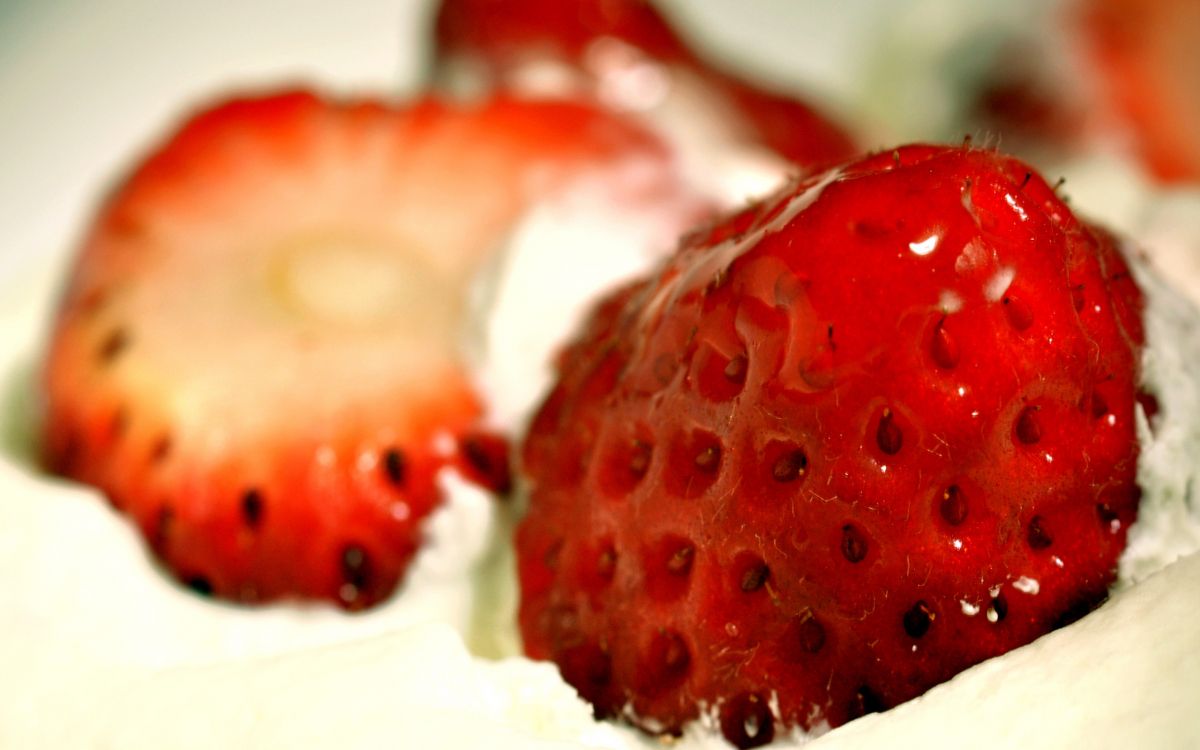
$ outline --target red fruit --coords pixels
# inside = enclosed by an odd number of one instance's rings
[[[546,85],[546,63],[557,64],[550,86],[588,91],[620,109],[661,114],[660,123],[670,116],[662,112],[668,94],[703,99],[700,109],[687,116],[716,120],[727,119],[739,138],[760,144],[801,165],[823,164],[846,158],[856,150],[852,139],[841,126],[802,101],[744,81],[693,52],[648,0],[443,0],[436,17],[437,60],[440,74],[445,79],[461,73],[482,74],[486,85]]]
[[[1080,0],[1075,10],[1087,53],[1099,74],[1100,101],[1125,123],[1134,148],[1158,178],[1170,181],[1200,180],[1200,4],[1192,0]]]
[[[665,170],[666,153],[652,137],[613,116],[579,105],[498,100],[463,109],[429,100],[401,110],[379,102],[329,102],[303,92],[227,102],[195,116],[135,170],[107,201],[86,238],[57,320],[43,374],[46,406],[44,453],[53,470],[96,486],[135,520],[163,562],[197,590],[244,601],[293,596],[331,599],[352,610],[371,605],[391,593],[421,542],[421,522],[442,499],[435,477],[444,466],[457,466],[478,482],[503,489],[508,482],[503,443],[478,431],[483,406],[458,352],[470,288],[480,266],[529,202],[626,157]]]
[[[436,17],[435,32],[440,52],[444,54],[480,54],[501,69],[544,54],[581,62],[597,39],[612,38],[636,47],[655,59],[667,62],[690,61],[696,57],[648,0],[443,0]]]
[[[735,746],[759,745],[786,728],[834,726],[909,699],[969,666],[1030,641],[1103,599],[1136,509],[1135,384],[1142,341],[1141,296],[1111,238],[1079,222],[1045,182],[1022,163],[987,150],[911,145],[810,177],[694,236],[656,274],[606,300],[561,360],[560,380],[534,421],[522,453],[532,497],[517,537],[523,638],[531,657],[551,660],[601,715],[620,714],[653,731],[672,732],[709,711]]]

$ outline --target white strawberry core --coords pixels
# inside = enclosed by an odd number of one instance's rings
[[[420,261],[424,254],[399,252],[387,244],[347,234],[313,234],[290,241],[275,253],[276,265],[273,274],[280,300],[288,308],[303,317],[351,327],[372,327],[384,324],[428,320],[432,311],[443,311],[458,294],[438,283],[435,271]]]

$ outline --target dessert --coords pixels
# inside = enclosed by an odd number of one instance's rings
[[[126,747],[237,745],[251,738],[260,746],[294,746],[298,743],[379,746],[401,742],[527,747],[540,741],[568,746],[645,747],[637,735],[611,724],[597,724],[551,666],[515,659],[492,663],[469,657],[464,640],[475,654],[515,653],[501,627],[476,628],[478,609],[493,611],[512,628],[502,605],[504,587],[479,569],[507,570],[488,549],[486,538],[506,533],[496,527],[498,506],[466,488],[454,485],[450,502],[429,518],[432,543],[418,554],[403,595],[352,619],[332,610],[275,606],[253,611],[207,602],[169,585],[146,563],[128,530],[91,493],[28,475],[26,465],[6,459],[0,463],[0,587],[13,597],[0,654],[7,676],[0,705],[0,744],[21,747],[85,746],[107,742]],[[1189,701],[1196,691],[1196,631],[1187,625],[1200,578],[1193,557],[1142,580],[1197,544],[1180,528],[1196,516],[1183,499],[1194,472],[1194,382],[1186,366],[1199,355],[1191,328],[1195,313],[1139,267],[1134,267],[1148,293],[1147,382],[1159,391],[1162,410],[1155,434],[1142,430],[1144,483],[1152,489],[1142,506],[1161,505],[1132,529],[1130,553],[1141,561],[1134,573],[1123,563],[1121,585],[1142,581],[1078,624],[966,673],[926,696],[880,716],[859,720],[818,739],[815,747],[1020,740],[1032,747],[1058,747],[1102,738],[1114,744],[1199,743]],[[1195,209],[1182,195],[1174,223],[1149,210],[1163,195],[1128,171],[1099,170],[1113,181],[1096,199],[1096,171],[1084,178],[1078,167],[1064,171],[1076,206],[1114,221],[1158,253],[1164,238],[1181,245]],[[34,320],[42,318],[51,285],[29,286],[0,293],[0,371],[12,381],[40,341]],[[504,274],[490,309],[508,309],[517,321],[537,288],[523,285],[532,275]],[[1151,518],[1168,519],[1178,542],[1164,548],[1150,539],[1139,549],[1137,534]],[[558,236],[544,213],[513,233],[515,238]],[[723,746],[716,734],[689,726],[685,747]],[[522,266],[521,257],[552,255],[513,241],[509,267]],[[309,647],[386,633],[377,639],[322,650]],[[599,237],[582,249],[597,251],[587,268],[605,265]],[[1187,281],[1182,263],[1165,266],[1175,280]],[[456,540],[458,555],[438,556],[448,538]],[[541,311],[528,313],[530,327],[546,323]],[[63,224],[77,225],[80,216],[63,216]],[[13,388],[12,402],[28,392]]]
[[[196,115],[148,158],[110,197],[85,240],[52,334],[43,376],[46,402],[42,448],[53,471],[96,486],[137,523],[155,553],[188,587],[245,603],[294,596],[329,599],[351,610],[368,607],[391,595],[420,544],[424,520],[442,500],[436,477],[446,466],[498,493],[509,489],[504,441],[482,431],[483,403],[458,345],[458,332],[469,324],[470,293],[478,272],[528,206],[591,179],[612,205],[657,205],[663,226],[679,230],[703,210],[703,202],[685,191],[657,139],[626,121],[589,106],[499,98],[467,107],[426,100],[402,107],[381,102],[331,102],[300,91],[227,101]]]
[[[209,602],[168,584],[147,562],[126,523],[87,491],[38,478],[7,457],[0,468],[0,584],[13,598],[0,658],[11,678],[0,687],[0,742],[19,748],[79,746],[111,741],[127,748],[206,747],[254,741],[261,747],[293,747],[303,737],[361,747],[422,740],[519,748],[542,742],[567,747],[650,747],[634,730],[598,722],[552,664],[515,658],[514,611],[493,574],[509,565],[488,550],[487,537],[499,534],[496,504],[476,492],[456,492],[431,519],[431,543],[418,553],[403,595],[350,619],[333,609],[274,606],[252,610]],[[1143,379],[1158,394],[1162,410],[1156,434],[1141,428],[1143,485],[1150,488],[1129,539],[1140,564],[1123,572],[1113,601],[1069,627],[968,671],[924,696],[880,715],[866,716],[815,740],[813,748],[845,747],[1011,739],[1044,749],[1102,737],[1114,744],[1195,742],[1192,698],[1200,688],[1200,634],[1190,625],[1200,574],[1196,555],[1171,563],[1200,547],[1200,514],[1183,500],[1197,469],[1190,459],[1200,441],[1200,403],[1188,365],[1200,356],[1194,308],[1138,264],[1133,269],[1147,295],[1147,351]],[[19,372],[20,352],[31,352],[38,341],[36,321],[46,313],[57,271],[0,298],[0,335],[7,342],[0,365],[6,374]],[[679,747],[725,747],[717,729],[690,724]],[[1185,238],[1189,212],[1142,226],[1147,234]],[[1165,546],[1149,538],[1139,554],[1137,532],[1155,518],[1178,536]],[[1129,217],[1143,216],[1156,194],[1147,186],[1137,199],[1121,198]],[[530,289],[514,286],[497,290],[497,297],[527,297]],[[780,731],[775,743],[784,748],[799,740]],[[454,539],[458,546],[448,556],[442,539]],[[480,609],[492,614],[480,629]]]
[[[986,150],[910,145],[811,175],[693,235],[660,269],[604,299],[562,357],[558,382],[533,421],[523,451],[531,504],[516,534],[523,642],[531,658],[551,659],[601,716],[621,716],[655,732],[677,733],[705,713],[735,747],[765,745],[778,730],[827,728],[902,703],[962,670],[1078,618],[1106,596],[1138,504],[1136,420],[1149,417],[1135,408],[1143,332],[1141,295],[1111,236],[1082,224],[1031,167]]]

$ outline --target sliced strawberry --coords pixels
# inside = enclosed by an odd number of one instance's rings
[[[738,747],[761,745],[789,729],[833,726],[910,699],[969,666],[1025,643],[1081,614],[1104,597],[1137,510],[1138,442],[1135,429],[1142,297],[1110,235],[1083,225],[1030,167],[988,150],[911,145],[807,178],[695,235],[659,271],[604,300],[560,362],[560,379],[533,422],[522,452],[531,503],[517,533],[521,631],[530,656],[556,661],[564,677],[604,715],[619,715],[655,732],[678,732],[686,722],[705,714]]]
[[[855,152],[853,139],[829,117],[799,99],[741,79],[692,51],[648,0],[443,0],[436,21],[438,75],[455,87],[462,85],[455,76],[468,76],[472,87],[501,85],[533,90],[588,92],[621,109],[647,113],[667,130],[711,129],[716,121],[745,143],[757,143],[798,164],[808,166],[839,160]]]
[[[1200,4],[1192,0],[1080,0],[1075,10],[1086,50],[1099,74],[1102,104],[1125,122],[1134,149],[1157,176],[1166,181],[1200,181]]]
[[[478,431],[483,405],[458,352],[471,282],[526,206],[572,181],[627,159],[666,171],[665,151],[652,136],[612,116],[582,105],[496,100],[471,108],[426,101],[401,110],[377,101],[333,102],[297,92],[228,102],[196,115],[134,171],[106,202],[83,245],[59,314],[44,367],[46,462],[57,472],[95,485],[135,520],[164,563],[194,589],[246,602],[293,596],[331,599],[352,610],[369,606],[391,593],[421,542],[421,522],[441,500],[438,472],[449,465],[500,491],[508,485],[503,442]]]

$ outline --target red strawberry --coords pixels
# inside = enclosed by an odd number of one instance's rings
[[[1192,0],[1082,0],[1075,9],[1087,51],[1100,74],[1101,100],[1128,124],[1134,147],[1150,168],[1161,178],[1169,181],[1200,180],[1200,4]]]
[[[1135,386],[1141,342],[1141,296],[1111,238],[1078,221],[1040,176],[1018,161],[982,149],[912,146],[866,158],[800,182],[691,238],[657,274],[608,298],[561,360],[560,380],[534,421],[522,453],[532,499],[517,536],[522,637],[531,657],[551,660],[601,715],[619,714],[652,731],[671,732],[711,711],[728,740],[741,748],[761,744],[787,728],[834,726],[912,698],[970,665],[1034,639],[1103,599],[1137,508]]]
[[[700,98],[705,103],[689,102],[700,109],[680,117],[730,120],[729,125],[741,138],[764,145],[787,159],[805,166],[847,158],[855,149],[852,139],[839,125],[804,102],[744,81],[693,52],[648,0],[443,0],[436,18],[437,58],[440,74],[447,79],[466,71],[469,75],[482,74],[486,84],[522,85],[540,77],[547,62],[560,64],[552,86],[561,86],[564,72],[570,88],[587,90],[619,108],[662,113],[669,88],[682,98]]]
[[[666,170],[665,151],[652,136],[608,114],[580,105],[499,100],[462,109],[429,100],[401,110],[379,102],[332,103],[303,92],[226,102],[191,119],[122,183],[103,208],[86,238],[57,320],[44,370],[46,461],[55,471],[97,486],[134,519],[166,565],[195,589],[249,602],[287,596],[327,598],[353,610],[371,605],[392,592],[421,541],[421,523],[442,498],[434,477],[447,465],[502,490],[508,481],[503,444],[478,430],[482,404],[458,351],[470,283],[526,205],[621,158]]]

